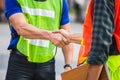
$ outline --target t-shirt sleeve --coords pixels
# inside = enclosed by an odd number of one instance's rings
[[[70,22],[69,17],[69,12],[68,5],[66,0],[63,0],[63,2],[62,13],[60,25],[64,25]]]
[[[17,0],[5,0],[4,3],[5,7],[4,5],[5,9],[4,10],[6,18],[9,19],[10,16],[16,13],[21,13],[22,12],[21,8],[18,3]]]

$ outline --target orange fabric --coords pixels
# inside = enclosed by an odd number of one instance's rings
[[[83,32],[83,37],[82,42],[79,53],[78,60],[78,66],[80,64],[87,58],[89,50],[90,50],[90,47],[92,35],[92,26],[91,28],[92,24],[92,13],[93,9],[92,11],[93,7],[92,8],[93,4],[93,0],[91,0],[86,13],[86,17],[84,23],[84,25],[83,29],[84,27]]]
[[[120,0],[115,0],[115,17],[114,18],[115,30],[113,36],[114,34],[115,38],[117,45],[118,50],[120,53]]]
[[[92,16],[93,12],[92,8],[93,10],[94,0],[91,0],[89,5],[88,8],[86,15],[86,17],[84,22],[83,37],[82,42],[79,53],[78,57],[78,61],[77,65],[79,65],[85,61],[87,57],[90,50],[90,47],[92,39],[92,17],[93,15]],[[115,0],[115,15],[114,20],[115,30],[113,34],[115,37],[115,38],[117,45],[118,50],[120,53],[120,0]]]

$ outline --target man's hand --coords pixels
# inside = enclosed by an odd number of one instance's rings
[[[59,33],[51,33],[49,39],[55,46],[59,47],[63,47],[68,44],[68,42],[66,38]]]
[[[64,67],[64,72],[66,72],[72,69],[70,67],[66,67],[65,69]]]
[[[75,34],[67,32],[66,30],[62,29],[52,32],[55,33],[59,33],[64,36],[67,41],[65,42],[70,43],[75,43],[80,44],[82,39],[82,34],[76,34],[75,32]]]
[[[52,33],[58,33],[62,35],[64,39],[64,40],[66,43],[67,46],[70,42],[71,44],[71,33],[70,33],[67,31],[63,29],[59,29],[61,30],[57,30]]]

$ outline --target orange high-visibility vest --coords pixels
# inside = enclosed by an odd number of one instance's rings
[[[80,48],[78,59],[78,61],[77,65],[79,65],[84,62],[87,58],[88,54],[90,50],[92,39],[92,24],[93,12],[94,0],[91,0],[89,5],[88,8],[87,13],[86,11],[86,16],[83,27],[84,28],[83,31],[83,35]],[[114,21],[115,29],[113,34],[115,38],[117,45],[118,50],[120,53],[120,0],[115,0],[115,12]]]

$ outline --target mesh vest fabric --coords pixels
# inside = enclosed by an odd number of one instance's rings
[[[42,2],[37,1],[33,0],[17,0],[22,9],[22,10],[27,22],[32,25],[38,28],[39,29],[47,30],[51,31],[58,30],[60,26],[61,13],[62,9],[62,0],[49,0]],[[21,35],[17,45],[17,48],[20,52],[28,57],[28,61],[33,62],[43,63],[48,61],[54,57],[55,56],[56,48],[49,40],[35,39],[27,39],[22,36]]]
[[[112,55],[114,56],[109,56],[107,63],[108,68],[109,70],[110,76],[110,80],[119,80],[120,78],[120,55]]]

